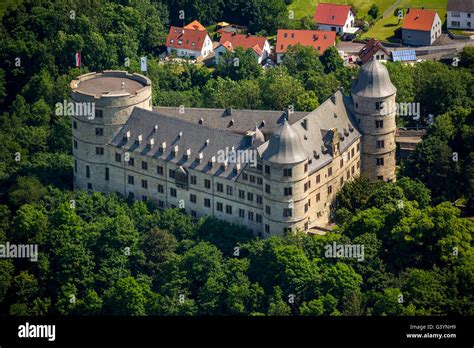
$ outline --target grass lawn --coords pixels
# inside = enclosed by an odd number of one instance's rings
[[[370,38],[372,37],[384,41],[390,41],[393,39],[394,31],[402,25],[403,21],[399,22],[397,17],[391,15],[386,18],[384,18],[376,22],[374,26],[366,33],[364,33],[360,38]],[[443,23],[445,20],[446,12],[447,0],[402,0],[401,4],[398,7],[406,9],[407,7],[414,8],[419,8],[423,7],[426,9],[432,9],[436,10]]]
[[[321,2],[326,3],[343,4],[347,4],[352,3],[356,8],[358,12],[358,17],[362,17],[367,14],[368,11],[373,3],[378,4],[380,13],[382,13],[389,7],[393,4],[395,0],[374,0],[370,1],[364,0],[293,0],[293,3],[288,6],[288,10],[294,10],[295,19],[300,19],[308,15],[313,17],[317,4]]]

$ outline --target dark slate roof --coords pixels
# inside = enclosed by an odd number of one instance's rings
[[[448,0],[447,9],[448,11],[461,12],[474,12],[474,0]]]
[[[178,165],[231,179],[235,179],[240,171],[246,166],[242,164],[240,170],[234,172],[235,164],[228,164],[224,170],[219,162],[218,151],[233,147],[237,150],[249,149],[251,145],[248,137],[190,122],[176,118],[167,116],[155,111],[151,111],[135,107],[126,123],[110,143],[124,150],[162,159]],[[215,164],[210,168],[208,163],[213,155],[217,158]],[[159,149],[164,141],[167,145],[165,150],[162,154]],[[154,138],[154,146],[150,150],[147,146],[150,140]],[[195,160],[200,152],[204,154],[199,164]],[[140,144],[136,146],[135,141],[139,135],[143,136]],[[176,156],[172,156],[172,151],[177,144],[178,152]],[[184,156],[188,149],[192,150],[188,160]],[[126,142],[124,136],[130,131],[130,138]],[[206,139],[210,139],[207,146]]]
[[[293,130],[291,125],[285,120],[276,130],[270,138],[267,146],[265,150],[262,154],[262,158],[267,161],[280,164],[292,164],[302,162],[308,158],[304,150],[299,135]]]
[[[351,97],[344,96],[341,91],[337,91],[334,96],[328,99],[316,109],[300,120],[292,123],[292,129],[298,134],[307,157],[311,160],[308,171],[312,172],[330,163],[333,159],[333,155],[330,143],[334,134],[333,132],[336,128],[340,138],[340,151],[343,152],[361,136],[361,134],[356,125],[352,104],[353,105]],[[267,142],[259,147],[259,152],[263,153],[268,143]],[[306,129],[304,126],[306,121]]]
[[[371,98],[382,97],[387,97],[396,93],[396,88],[391,82],[387,68],[380,62],[373,58],[361,67],[359,75],[352,87],[352,93],[358,96]]]
[[[245,134],[250,130],[255,129],[256,124],[267,139],[275,131],[277,127],[287,116],[286,111],[252,110],[220,109],[198,108],[184,108],[184,112],[180,113],[180,107],[155,107],[154,110],[162,114],[177,118],[183,119],[195,124],[199,124],[201,120],[203,125],[208,127],[220,129],[240,134]],[[294,112],[289,116],[293,120],[299,120],[308,114],[308,112]],[[264,121],[264,125],[262,127],[262,121]]]

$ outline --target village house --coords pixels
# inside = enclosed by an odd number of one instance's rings
[[[351,6],[347,5],[341,5],[325,3],[320,3],[317,7],[314,16],[314,20],[316,24],[318,29],[323,30],[330,31],[334,31],[341,35],[346,33],[350,34],[354,34],[359,28],[355,27],[354,28],[355,14]]]
[[[222,31],[220,40],[219,45],[215,50],[215,59],[217,64],[227,51],[233,51],[235,48],[240,47],[246,50],[251,49],[258,63],[262,63],[270,54],[270,45],[266,37],[247,34],[241,34],[226,32]]]
[[[450,29],[464,29],[471,30],[473,29],[474,7],[474,0],[448,0],[447,9],[447,27]]]
[[[204,27],[198,21],[194,21],[182,28],[180,27],[171,26],[166,41],[167,51],[168,55],[175,55],[178,57],[193,59],[197,59],[205,57],[213,52],[213,44],[211,39]]]
[[[374,56],[378,60],[385,61],[390,60],[390,53],[378,40],[372,39],[359,51],[359,58],[363,65],[364,64],[371,60]]]
[[[277,33],[277,39],[275,51],[277,56],[277,63],[281,63],[283,57],[289,46],[294,46],[298,44],[305,46],[309,46],[313,47],[321,54],[328,48],[335,45],[336,35],[335,31],[309,30],[301,30],[279,29]]]
[[[402,38],[403,44],[417,46],[431,46],[435,40],[438,39],[441,34],[442,23],[440,18],[436,11],[432,10],[418,9],[410,9],[404,19],[402,27]]]

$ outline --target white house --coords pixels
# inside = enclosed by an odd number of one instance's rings
[[[355,18],[355,14],[351,6],[347,5],[341,5],[324,3],[320,3],[317,7],[314,16],[314,20],[316,24],[317,29],[327,31],[335,31],[337,34],[342,35],[346,33],[354,34],[359,28],[354,27]]]
[[[474,0],[448,0],[447,11],[447,27],[450,29],[463,29],[472,30],[474,27]]]
[[[168,55],[174,55],[185,58],[196,59],[208,56],[213,50],[213,44],[211,39],[205,30],[183,28],[179,27],[171,26],[167,38],[166,43]]]
[[[219,46],[215,50],[215,57],[217,64],[224,55],[226,51],[233,51],[235,48],[240,47],[244,49],[244,50],[251,49],[258,63],[262,63],[270,54],[270,45],[266,37],[246,34],[240,34],[228,32],[221,31],[221,37],[219,42]]]

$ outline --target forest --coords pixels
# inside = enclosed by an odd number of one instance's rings
[[[275,29],[284,26],[285,1],[281,0],[265,1],[115,1],[91,0],[51,1],[27,0],[5,13],[0,28],[0,243],[38,244],[38,260],[0,259],[0,315],[429,315],[474,315],[474,261],[472,208],[474,204],[474,126],[473,121],[474,49],[464,49],[458,67],[428,61],[414,66],[386,63],[401,102],[420,102],[422,119],[418,123],[428,131],[414,153],[398,167],[397,183],[371,183],[362,176],[345,185],[332,204],[336,229],[322,237],[298,233],[261,240],[238,226],[204,217],[196,220],[177,209],[159,210],[150,203],[130,201],[114,194],[91,193],[72,190],[71,118],[54,114],[54,104],[69,98],[69,82],[84,72],[117,69],[139,72],[140,57],[148,56],[148,75],[153,83],[154,105],[282,110],[290,105],[301,111],[311,111],[341,87],[347,95],[359,69],[346,67],[334,48],[319,56],[315,50],[298,46],[291,49],[280,66],[263,70],[247,51],[235,50],[240,65],[227,64],[225,59],[216,67],[160,62],[157,55],[162,51],[169,24],[182,24],[170,9],[187,8],[186,20],[198,18],[207,26],[217,20],[233,20],[256,31],[274,35]],[[325,257],[325,246],[332,243],[365,245],[365,262]],[[74,67],[75,52],[82,52],[82,67]],[[400,126],[414,126],[414,119],[398,119]],[[435,114],[434,124],[427,126],[428,114]]]

